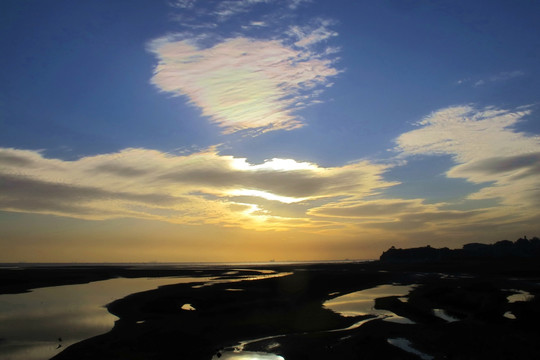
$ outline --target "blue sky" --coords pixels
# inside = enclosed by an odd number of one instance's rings
[[[0,2],[0,191],[2,261],[186,261],[372,258],[391,245],[404,247],[428,244],[453,247],[472,241],[488,242],[538,233],[540,152],[538,106],[540,90],[540,3],[532,1],[318,1],[314,0],[132,1],[41,1],[9,0]],[[133,251],[119,255],[132,240]],[[28,223],[36,224],[35,232],[29,233]]]

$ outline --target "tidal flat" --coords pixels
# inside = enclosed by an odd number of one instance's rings
[[[0,269],[0,293],[19,293],[36,288],[88,283],[118,278],[190,278],[188,282],[173,283],[117,299],[103,306],[118,319],[110,331],[68,346],[52,359],[185,359],[196,360],[229,359],[233,360],[368,359],[537,359],[540,354],[540,300],[540,265],[535,261],[520,260],[500,262],[491,261],[415,264],[390,264],[378,261],[355,263],[304,263],[251,265],[239,267],[235,265],[163,266],[65,266]],[[363,307],[357,312],[344,302],[354,293],[366,298],[371,292],[376,295],[367,302],[356,299]],[[347,314],[329,305],[336,302],[348,309]],[[404,322],[391,321],[394,316],[411,320]],[[9,339],[9,334],[0,334],[0,338]],[[518,300],[513,295],[527,293]],[[386,289],[400,289],[396,293]]]

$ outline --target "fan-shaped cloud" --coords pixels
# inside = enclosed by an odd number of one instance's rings
[[[148,48],[160,59],[151,82],[160,89],[175,95],[188,96],[190,103],[202,109],[202,114],[221,127],[228,133],[243,130],[269,131],[282,129],[289,130],[301,127],[302,123],[293,113],[305,104],[309,104],[318,93],[314,89],[328,83],[328,79],[338,73],[330,60],[321,58],[309,52],[295,49],[284,45],[280,40],[257,40],[240,37],[228,39],[209,48],[201,47],[192,40],[175,40],[173,36],[153,40]]]

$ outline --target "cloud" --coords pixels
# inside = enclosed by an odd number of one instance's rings
[[[45,158],[38,152],[5,148],[0,148],[0,182],[2,189],[0,196],[0,210],[41,213],[88,219],[103,219],[125,217],[152,219],[177,223],[198,224],[209,223],[259,229],[280,229],[305,226],[312,229],[328,227],[330,222],[310,219],[304,211],[294,216],[285,216],[274,213],[274,209],[301,202],[327,202],[339,197],[361,197],[370,195],[394,184],[381,179],[385,166],[362,161],[340,167],[326,168],[314,164],[287,159],[272,159],[260,164],[251,164],[242,158],[220,155],[214,149],[184,156],[177,156],[147,149],[126,149],[120,152],[86,157],[73,161]],[[266,206],[270,203],[280,205]]]
[[[0,209],[6,211],[49,214],[86,219],[138,218],[193,225],[207,224],[256,230],[295,230],[321,234],[330,233],[346,236],[361,234],[365,237],[387,239],[391,237],[427,239],[431,236],[452,236],[470,240],[481,231],[503,229],[507,233],[534,226],[540,209],[540,191],[537,180],[540,173],[540,138],[515,130],[516,124],[532,112],[526,107],[511,111],[493,108],[478,109],[471,106],[455,106],[436,111],[417,123],[417,128],[396,138],[397,154],[390,165],[361,160],[342,166],[324,167],[315,163],[276,158],[255,164],[243,158],[220,154],[215,147],[186,155],[175,155],[147,149],[126,149],[119,152],[85,157],[72,161],[44,157],[39,151],[0,148]],[[429,199],[406,199],[386,196],[385,191],[399,183],[385,180],[385,173],[393,166],[407,166],[407,159],[412,156],[441,156],[450,156],[454,162],[444,175],[451,178],[460,178],[479,185],[480,189],[459,200],[477,200],[475,207],[462,210],[454,203],[430,203]]]
[[[305,48],[321,42],[330,38],[338,35],[338,33],[328,28],[333,25],[333,21],[319,19],[316,22],[315,26],[307,26],[303,27],[297,26],[293,26],[289,29],[288,34],[298,39],[294,44],[299,47]]]
[[[289,130],[298,128],[303,125],[293,113],[301,107],[299,103],[310,103],[318,87],[326,85],[329,78],[339,73],[328,59],[322,59],[310,53],[289,47],[276,40],[257,40],[240,37],[228,39],[209,48],[200,47],[192,40],[175,40],[172,36],[151,41],[149,48],[158,58],[159,62],[155,69],[152,83],[164,92],[187,96],[190,103],[202,109],[202,114],[224,129],[225,134],[243,130],[269,131],[282,129]]]
[[[518,180],[532,176],[540,176],[540,152],[528,153],[512,156],[500,156],[484,159],[469,163],[456,167],[453,173],[458,173],[462,176],[466,175],[468,178],[472,179],[476,182],[487,182],[492,181],[493,176],[501,177],[510,174],[513,179]]]
[[[333,203],[327,204],[310,211],[310,214],[319,216],[345,218],[366,219],[375,219],[380,218],[391,219],[403,214],[423,212],[427,208],[434,210],[437,208],[433,205],[429,206],[423,205],[421,200],[417,199],[410,200],[396,199],[377,199],[379,200],[362,201]]]
[[[463,201],[480,200],[475,208],[466,210],[455,210],[456,203],[430,203],[428,199],[402,199],[385,197],[385,188],[376,196],[341,198],[321,204],[306,211],[310,216],[344,224],[349,232],[373,238],[398,238],[417,243],[421,239],[447,239],[451,237],[463,242],[488,240],[502,231],[509,233],[534,228],[540,208],[540,191],[537,180],[540,173],[540,138],[515,130],[515,125],[532,112],[527,107],[511,110],[492,108],[477,109],[471,106],[455,106],[436,111],[417,123],[418,128],[400,135],[396,140],[397,155],[394,159],[396,166],[407,166],[407,158],[415,156],[450,156],[455,163],[444,174],[450,178],[461,178],[481,186],[480,190],[470,193]]]
[[[497,74],[489,76],[485,78],[474,80],[470,78],[461,79],[457,81],[457,85],[468,84],[475,82],[471,85],[474,87],[478,87],[493,83],[498,83],[525,76],[525,72],[518,70],[513,71],[501,72]]]
[[[463,163],[481,159],[486,159],[498,155],[511,156],[525,153],[539,146],[538,139],[515,131],[512,127],[525,116],[531,114],[529,110],[524,109],[515,111],[503,110],[490,107],[479,110],[471,106],[455,106],[436,111],[416,124],[420,128],[400,135],[396,140],[397,150],[406,156],[417,155],[451,155],[457,163]]]
[[[401,135],[395,140],[401,157],[416,155],[450,155],[456,164],[445,173],[449,178],[463,178],[470,182],[485,185],[481,190],[470,195],[468,199],[499,199],[501,206],[498,210],[515,216],[530,217],[532,212],[537,211],[540,206],[540,193],[536,176],[539,172],[540,138],[516,131],[515,125],[532,112],[525,108],[514,111],[491,108],[477,109],[471,106],[455,106],[435,112],[418,123],[420,128]]]
[[[255,6],[259,4],[270,3],[275,3],[275,0],[227,0],[221,1],[217,4],[214,14],[223,20],[236,15],[248,12]]]
[[[170,2],[169,5],[175,8],[184,9],[190,9],[194,8],[195,4],[196,4],[197,0],[177,0]]]
[[[102,219],[112,215],[116,217],[123,216],[130,216],[130,211],[115,212],[111,209],[95,206],[95,202],[112,202],[123,201],[129,203],[150,203],[156,206],[170,205],[183,199],[163,194],[146,194],[118,191],[108,191],[95,187],[61,183],[43,180],[22,176],[1,174],[0,182],[6,191],[0,198],[0,205],[4,210],[31,212],[60,213],[75,217],[79,216]]]
[[[293,10],[296,9],[304,3],[310,3],[313,1],[311,0],[289,0],[288,3],[288,7]]]
[[[437,232],[442,233],[449,231],[455,231],[461,229],[465,226],[476,224],[482,219],[479,216],[486,212],[482,210],[466,211],[439,211],[425,211],[416,213],[402,214],[394,221],[375,221],[363,223],[363,227],[383,230],[395,232],[406,232],[431,231],[434,236]]]
[[[35,159],[33,158],[35,153],[30,151],[25,151],[21,150],[17,152],[4,151],[0,151],[0,164],[8,166],[29,166],[34,164]],[[39,156],[34,156],[37,157],[39,160]]]
[[[489,216],[484,216],[490,209],[481,209],[464,211],[460,210],[444,210],[445,203],[433,204],[426,204],[423,199],[390,199],[381,198],[374,200],[357,199],[352,201],[348,200],[325,204],[309,210],[307,214],[317,217],[328,218],[337,222],[348,223],[357,230],[348,230],[361,232],[365,234],[371,232],[373,236],[381,236],[381,232],[391,238],[401,238],[409,234],[416,234],[429,232],[433,235],[438,232],[442,234],[457,231],[462,228],[489,219]]]
[[[295,10],[303,4],[311,2],[311,0],[223,0],[215,2],[211,2],[207,0],[205,4],[211,8],[206,11],[217,17],[219,21],[225,21],[235,16],[248,13],[254,10],[258,6],[262,4],[267,4],[274,9],[278,8],[286,8],[289,10]],[[190,5],[195,1],[184,0],[179,3],[186,3]],[[191,7],[185,7],[183,8],[193,8]]]
[[[485,85],[486,81],[484,80],[479,80],[475,82],[473,86],[476,87],[480,86]]]

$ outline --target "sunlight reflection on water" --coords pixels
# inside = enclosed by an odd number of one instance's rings
[[[213,360],[270,360],[286,360],[281,356],[277,355],[268,353],[256,352],[243,352],[239,353],[231,352],[223,352],[219,358],[216,354],[212,359]]]
[[[435,358],[432,356],[419,351],[414,348],[409,340],[402,338],[390,338],[386,340],[388,343],[401,349],[407,352],[414,354],[418,356],[423,360],[431,360]]]
[[[534,295],[531,295],[529,292],[522,290],[511,289],[506,291],[511,291],[516,293],[508,296],[507,295],[507,299],[509,303],[522,302],[531,301],[534,297]]]
[[[232,283],[246,281],[252,281],[266,279],[282,277],[292,275],[292,272],[286,272],[276,273],[273,271],[267,272],[263,270],[259,270],[261,274],[253,275],[239,275],[232,278],[223,278],[217,277],[211,278],[208,282],[201,284],[194,285],[192,288],[196,289],[210,286],[221,283]]]
[[[459,319],[455,317],[450,315],[443,309],[433,309],[433,313],[435,316],[440,318],[450,323],[453,322],[459,321]]]
[[[228,348],[220,351],[212,357],[212,360],[221,360],[225,359],[236,360],[284,360],[283,357],[272,353],[262,352],[258,352],[244,351],[245,346],[249,344],[265,340],[276,339],[283,337],[285,335],[275,335],[266,337],[253,339],[239,342],[237,345],[232,348]],[[276,348],[281,345],[277,342],[273,342],[267,346],[265,350],[271,350]]]
[[[110,331],[118,318],[107,311],[105,305],[128,295],[171,284],[199,283],[198,287],[209,286],[220,283],[233,283],[248,280],[257,280],[275,277],[287,276],[293,273],[277,273],[272,270],[249,270],[253,275],[238,275],[234,278],[208,277],[172,277],[150,278],[119,278],[82,284],[40,288],[27,293],[0,295],[0,359],[21,360],[43,360],[51,358],[72,344]],[[267,357],[273,354],[255,353],[250,359],[259,360],[281,360],[281,357]],[[192,304],[184,304],[182,309],[188,311],[196,311]],[[248,270],[235,269],[236,272]],[[246,358],[230,358],[239,360]]]
[[[416,285],[381,285],[376,287],[355,292],[334,298],[325,302],[324,306],[343,316],[349,317],[354,316],[370,315],[381,316],[382,320],[407,324],[415,324],[411,320],[397,315],[391,311],[380,309],[375,309],[375,299],[385,297],[394,296],[405,297]]]
[[[506,311],[508,312],[505,312],[503,316],[506,318],[513,320],[517,319],[516,318],[516,316],[510,311]]]
[[[36,360],[49,359],[70,345],[85,339],[108,332],[118,318],[108,312],[105,305],[130,294],[152,289],[164,285],[208,280],[208,278],[137,278],[133,279],[119,278],[82,284],[40,288],[27,293],[0,295],[0,358],[15,360]]]
[[[197,310],[190,304],[187,304],[187,303],[183,305],[182,305],[181,309],[187,311],[193,311]]]

